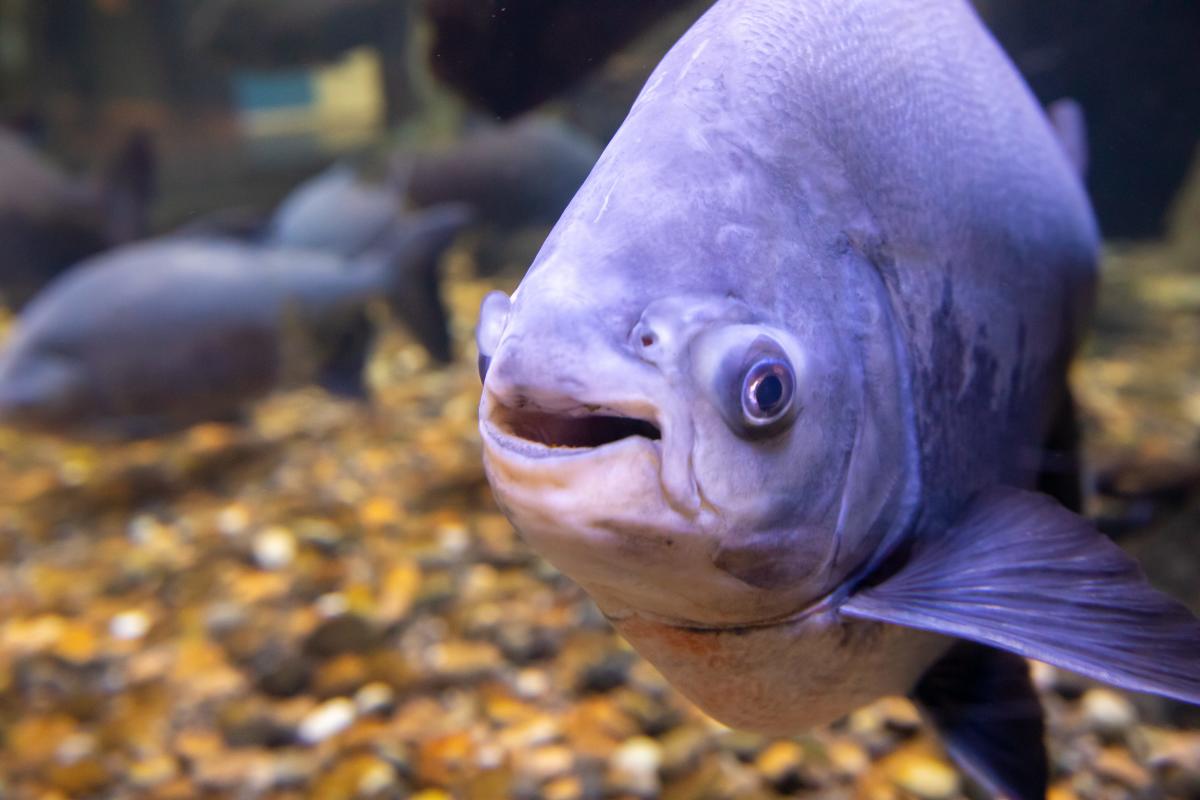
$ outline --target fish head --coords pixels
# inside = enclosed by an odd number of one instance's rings
[[[55,430],[70,426],[74,421],[82,419],[88,407],[87,386],[76,363],[69,356],[46,352],[36,352],[14,347],[0,359],[0,424],[35,429]]]
[[[562,278],[571,272],[546,269],[531,272],[512,300],[497,292],[484,300],[478,336],[484,385],[480,416],[486,470],[499,504],[534,548],[588,591],[605,613],[616,620],[632,614],[672,624],[697,627],[755,625],[789,617],[828,594],[841,577],[831,569],[839,546],[839,518],[848,460],[857,427],[854,387],[841,342],[818,325],[788,325],[767,310],[727,293],[681,293],[675,296],[635,298],[618,292],[623,302],[606,303],[603,279],[582,286]],[[620,313],[633,302],[635,313]]]

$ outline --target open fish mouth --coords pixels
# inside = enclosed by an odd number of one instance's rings
[[[514,407],[497,403],[492,408],[486,423],[487,431],[500,445],[526,455],[547,455],[584,453],[625,441],[639,439],[651,442],[662,440],[662,431],[656,421],[625,414],[612,409],[582,405],[568,410],[554,411],[530,404]]]

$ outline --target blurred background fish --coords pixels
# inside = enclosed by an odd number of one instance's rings
[[[0,362],[0,420],[45,430],[115,438],[140,438],[172,432],[197,422],[234,418],[250,402],[280,387],[315,381],[337,395],[366,397],[363,374],[372,338],[364,308],[372,298],[384,298],[438,363],[450,361],[451,346],[437,281],[439,258],[470,215],[464,206],[441,206],[409,218],[391,217],[385,229],[341,254],[335,245],[323,250],[289,242],[285,236],[261,245],[189,236],[130,245],[86,261],[51,286],[26,309]]]
[[[796,741],[759,738],[723,729],[690,706],[620,642],[582,594],[521,544],[489,494],[480,462],[475,327],[481,297],[515,287],[664,53],[711,3],[690,0],[0,0],[0,795],[22,797],[252,797],[593,798],[964,797],[969,790],[907,701],[894,698]],[[1200,163],[1200,4],[1186,0],[1137,5],[1111,0],[974,0],[975,7],[1078,152],[1106,241],[1094,331],[1073,376],[1084,441],[1085,511],[1141,560],[1156,585],[1200,608]],[[1189,708],[1103,689],[1058,670],[1034,672],[1049,721],[1055,798],[1200,796],[1200,718]],[[1081,469],[1065,452],[1029,454],[1073,477]]]
[[[135,132],[99,175],[73,180],[37,152],[13,130],[0,129],[0,299],[11,308],[20,308],[44,285],[74,263],[105,249],[138,239],[148,233],[148,217],[154,190],[154,156],[147,135]]]

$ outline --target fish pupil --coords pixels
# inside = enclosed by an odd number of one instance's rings
[[[777,375],[769,374],[760,380],[754,390],[755,399],[758,406],[763,412],[769,414],[775,411],[783,399],[784,389],[782,381]]]

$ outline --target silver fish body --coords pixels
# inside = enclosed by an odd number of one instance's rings
[[[375,299],[386,301],[435,357],[449,358],[449,336],[437,292],[436,272],[440,256],[469,217],[464,208],[443,205],[397,225],[377,247],[352,260],[313,250],[267,246],[212,238],[168,238],[119,248],[90,260],[55,281],[22,313],[0,356],[0,423],[89,438],[138,438],[171,432],[202,421],[225,420],[243,413],[250,403],[277,389],[316,381],[337,394],[364,397],[363,373],[373,335],[364,307]]]
[[[933,706],[950,701],[926,677],[962,655],[961,638],[1055,661],[1031,644],[1033,612],[1006,629],[1007,616],[1056,599],[1074,610],[1075,574],[1056,580],[1044,548],[1127,563],[1082,520],[1032,495],[1045,442],[1066,401],[1066,368],[1091,308],[1099,237],[1081,180],[1043,112],[966,2],[939,0],[720,0],[665,57],[510,301],[496,294],[485,301],[477,334],[485,380],[480,412],[485,465],[498,502],[533,546],[584,587],[631,643],[704,710],[735,726],[782,734],[835,718],[882,694],[916,692]],[[1189,615],[1172,605],[1161,615],[1188,654],[1170,675],[1122,685],[1199,698],[1200,635]],[[1102,673],[1095,638],[1057,662]],[[962,566],[974,540],[991,549],[975,572]],[[1005,778],[1021,793],[1045,780],[1042,773]],[[1040,716],[1031,714],[1020,736],[1040,736]],[[971,662],[1012,669],[1003,653]],[[1138,625],[1123,618],[1110,629],[1136,636]],[[1029,585],[1027,604],[1012,584]]]

